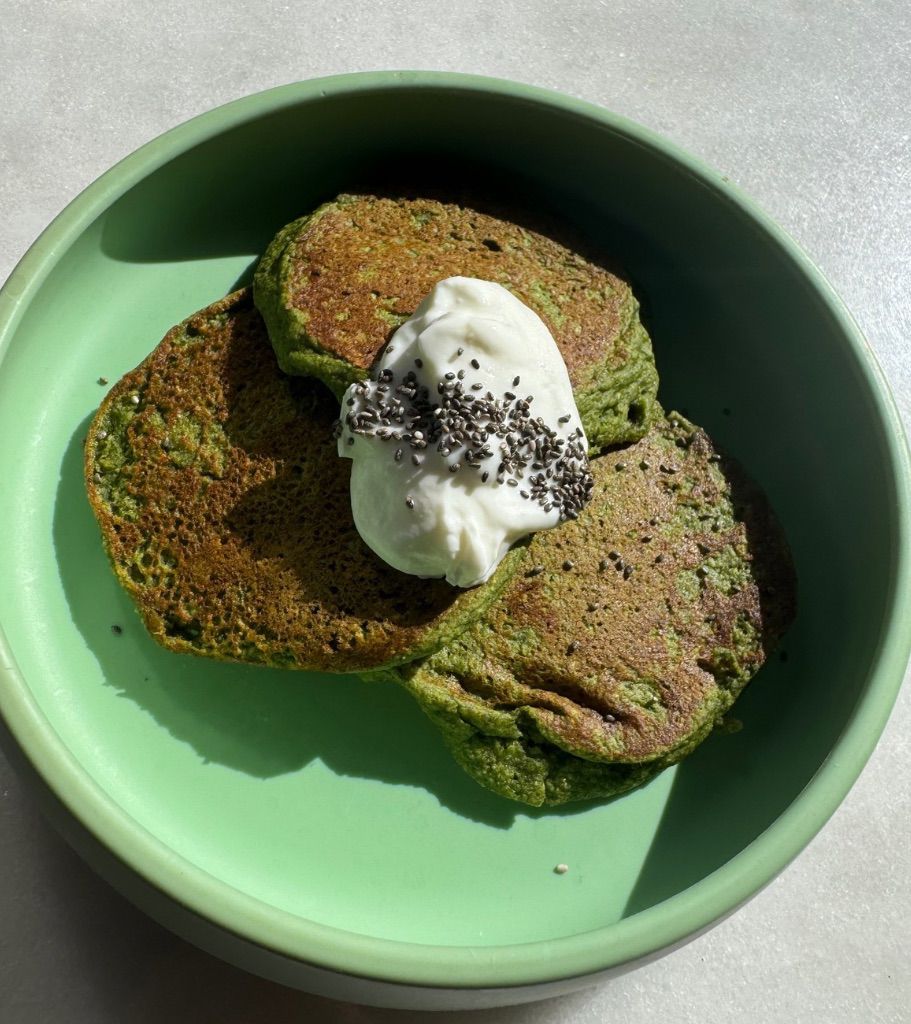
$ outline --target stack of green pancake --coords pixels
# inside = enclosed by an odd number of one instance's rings
[[[463,206],[427,199],[342,196],[279,231],[258,267],[253,288],[230,295],[172,329],[148,358],[110,391],[92,423],[86,443],[86,484],[111,563],[154,638],[171,649],[224,659],[334,672],[383,672],[403,683],[438,727],[457,761],[482,785],[532,806],[613,795],[635,786],[690,752],[722,718],[794,615],[794,578],[787,549],[763,495],[715,450],[705,432],[659,407],[652,349],[627,283],[539,231]],[[366,374],[393,332],[438,280],[455,274],[499,281],[543,318],[562,352],[591,447],[595,495],[578,520],[539,534],[510,552],[490,582],[468,591],[398,573],[367,549],[353,524],[349,500],[350,461],[338,458],[332,432],[341,392]]]

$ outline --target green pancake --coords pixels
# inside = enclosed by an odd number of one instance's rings
[[[661,413],[656,398],[658,381],[649,338],[639,319],[637,301],[625,281],[546,235],[468,207],[435,200],[343,195],[281,229],[258,264],[254,282],[255,301],[263,314],[282,369],[289,373],[320,378],[340,397],[349,384],[365,376],[391,335],[439,280],[458,274],[503,284],[543,319],[553,335],[566,364],[591,450],[639,439]]]
[[[223,299],[172,329],[146,360],[111,389],[92,422],[85,445],[86,489],[116,576],[133,599],[152,637],[169,649],[222,659],[334,672],[367,671],[428,655],[459,633],[491,603],[523,557],[523,548],[513,550],[486,586],[460,592],[441,580],[420,580],[391,569],[364,545],[352,521],[349,492],[350,461],[338,457],[331,429],[339,406],[321,383],[285,376],[279,369],[260,316],[247,289]]]
[[[592,461],[595,496],[577,520],[533,537],[525,566],[483,617],[433,657],[401,670],[402,681],[438,726],[457,761],[483,785],[510,798],[537,805],[615,794],[638,784],[690,752],[720,721],[792,619],[795,605],[795,584],[789,552],[767,502],[736,466],[720,458],[706,433],[673,413],[636,444]]]

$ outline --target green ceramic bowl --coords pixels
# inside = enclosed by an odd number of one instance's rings
[[[252,970],[331,996],[401,1006],[474,1006],[523,1001],[578,987],[679,945],[743,903],[788,863],[827,820],[856,778],[882,730],[899,685],[909,649],[908,460],[895,410],[865,341],[825,281],[787,237],[723,179],[648,131],[588,104],[525,86],[448,74],[376,73],[291,85],[229,104],[168,132],[110,170],[67,208],[35,244],[5,286],[0,313],[0,529],[4,585],[0,594],[2,710],[10,733],[64,828],[102,871],[144,907],[195,941]],[[405,692],[347,677],[325,678],[214,663],[170,654],[153,645],[108,569],[81,482],[81,442],[103,388],[143,358],[171,325],[242,281],[275,230],[304,210],[383,171],[389,177],[465,176],[550,208],[600,241],[630,273],[653,335],[665,406],[682,408],[742,461],[769,492],[793,546],[800,584],[800,613],[779,657],[765,667],[738,706],[743,732],[711,738],[693,757],[637,792],[607,804],[534,813],[485,792],[460,772]]]

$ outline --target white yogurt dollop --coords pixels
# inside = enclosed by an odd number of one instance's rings
[[[338,454],[352,459],[351,502],[355,524],[365,543],[395,569],[424,578],[443,577],[454,586],[469,587],[487,580],[515,540],[575,516],[591,490],[586,455],[587,447],[565,364],[547,327],[533,311],[497,283],[453,276],[437,283],[412,315],[393,335],[370,380],[350,386],[342,403]]]

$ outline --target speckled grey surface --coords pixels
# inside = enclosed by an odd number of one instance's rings
[[[904,0],[835,2],[678,0],[642,2],[565,0],[557,10],[543,0],[465,0],[459,5],[395,0],[240,4],[237,0],[141,3],[101,0],[4,0],[0,14],[0,280],[64,204],[115,161],[160,132],[218,103],[286,81],[343,71],[413,67],[491,74],[548,86],[603,104],[667,135],[719,169],[759,201],[810,253],[854,312],[893,386],[906,426],[911,422],[911,117],[908,111],[911,11]],[[890,1024],[911,1019],[911,780],[911,690],[905,686],[885,735],[859,782],[824,831],[783,875],[740,912],[697,941],[654,964],[588,992],[523,1008],[433,1016],[347,1006],[308,996],[256,979],[200,953],[147,920],[86,869],[44,822],[4,760],[0,761],[0,1018],[6,1024],[71,1024],[326,1021],[402,1024],[420,1019],[508,1024],[762,1021],[795,1024]]]

